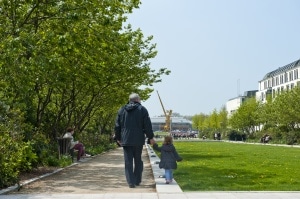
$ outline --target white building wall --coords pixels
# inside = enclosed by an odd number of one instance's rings
[[[243,96],[239,96],[241,97],[238,97],[231,99],[226,102],[226,109],[228,113],[228,117],[230,117],[241,105],[242,104],[245,97]]]
[[[258,90],[256,93],[256,99],[257,101],[261,101],[264,103],[266,102],[267,94],[270,94],[269,93],[274,97],[278,94],[284,90],[288,90],[293,88],[296,86],[300,86],[300,59],[284,66],[279,68],[278,69],[266,74],[264,78],[258,82]],[[241,96],[228,100],[226,103],[226,109],[228,113],[228,117],[230,117],[241,105],[244,101],[246,97],[245,96]]]
[[[284,71],[273,76],[259,81],[259,86],[258,91],[256,94],[256,99],[263,102],[267,102],[266,101],[267,94],[272,94],[272,97],[274,97],[278,94],[284,90],[288,90],[293,88],[296,86],[300,86],[300,78],[299,80],[300,74],[299,76],[300,69],[300,65],[292,69]]]

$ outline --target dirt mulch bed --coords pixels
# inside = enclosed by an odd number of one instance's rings
[[[35,168],[31,171],[27,172],[22,172],[19,177],[20,178],[20,182],[21,184],[31,179],[39,177],[46,174],[51,173],[58,169],[60,167],[51,167],[47,166],[49,167],[41,167]]]

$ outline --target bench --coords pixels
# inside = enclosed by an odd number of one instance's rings
[[[57,138],[58,145],[59,159],[60,159],[62,155],[70,155],[72,160],[73,163],[74,161],[74,157],[76,152],[78,152],[78,150],[74,149],[70,149],[71,142],[71,138]]]

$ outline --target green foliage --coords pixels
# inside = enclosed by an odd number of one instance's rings
[[[89,154],[94,155],[100,154],[111,149],[114,149],[118,146],[114,143],[110,143],[112,144],[101,145],[89,147],[86,150]]]
[[[192,127],[195,129],[202,131],[205,129],[204,122],[208,116],[204,114],[196,114],[198,115],[194,115],[192,118]]]
[[[24,142],[19,139],[14,137],[8,133],[1,132],[0,135],[0,142],[2,143],[0,147],[1,154],[0,155],[0,186],[1,188],[12,185],[18,181],[18,176],[21,171],[27,171],[31,170],[36,163],[37,162],[37,158],[35,154],[32,149],[31,142]]]
[[[45,165],[49,166],[53,166],[56,167],[56,166],[60,166],[59,161],[59,160],[56,156],[51,155],[51,156],[46,157],[48,158],[44,158],[44,161]]]
[[[256,100],[255,98],[250,98],[246,100],[245,101],[238,109],[230,118],[229,121],[231,128],[246,132],[246,133],[251,134],[249,133],[255,132],[255,127],[258,126],[259,126],[258,120],[258,116],[257,111],[259,108],[259,104]]]
[[[37,2],[33,1],[14,1],[9,3],[1,0],[0,24],[1,47],[0,60],[0,93],[2,101],[12,107],[18,108],[24,116],[27,124],[33,127],[34,132],[42,132],[53,141],[69,126],[75,126],[77,130],[82,131],[94,122],[100,125],[105,124],[99,127],[106,131],[111,130],[112,113],[116,113],[119,106],[126,102],[129,93],[135,91],[140,93],[143,99],[147,99],[152,91],[153,84],[161,81],[161,76],[171,73],[165,67],[156,71],[151,69],[149,60],[156,56],[156,45],[152,43],[152,36],[145,37],[140,29],[134,31],[130,25],[125,23],[127,14],[131,13],[134,8],[138,8],[140,1],[132,1],[127,1],[50,1]]]
[[[59,159],[59,165],[57,166],[61,167],[64,167],[68,166],[72,164],[72,160],[70,156],[64,156],[66,155],[62,156],[61,155],[61,159]]]
[[[282,138],[285,139],[287,144],[289,145],[300,144],[300,132],[299,130],[297,131],[290,131],[285,134],[285,137]]]
[[[296,87],[294,89],[287,91],[283,92],[275,98],[272,104],[276,110],[274,113],[275,117],[275,122],[282,125],[287,125],[288,129],[293,131],[294,130],[298,128],[299,128],[300,119],[299,114],[300,103],[298,101],[300,100],[294,100],[300,98],[300,88]]]
[[[71,164],[72,164],[72,160],[70,156],[63,155],[60,159],[56,158],[58,157],[56,156],[50,155],[52,156],[47,156],[49,157],[42,159],[44,160],[44,164],[48,166],[59,167],[65,167]]]
[[[215,108],[212,113],[208,115],[203,113],[195,115],[192,118],[192,124],[193,128],[199,130],[199,136],[201,137],[205,135],[206,136],[208,136],[212,138],[214,137],[214,133],[217,131],[223,134],[224,134],[225,131],[228,125],[227,112],[225,107],[222,107],[218,112]]]
[[[200,135],[208,135],[212,138],[215,131],[220,131],[223,135],[231,129],[238,132],[242,132],[247,134],[247,138],[259,142],[261,137],[265,134],[271,134],[273,143],[299,144],[299,137],[298,133],[300,130],[300,115],[299,117],[300,104],[299,100],[294,99],[300,99],[300,87],[296,87],[287,91],[283,91],[274,97],[268,96],[267,103],[263,103],[257,102],[255,98],[248,98],[228,120],[227,117],[227,111],[223,108],[218,113],[215,109],[210,115],[200,114],[193,116],[193,128],[200,130]],[[230,138],[232,133],[227,134]]]
[[[247,135],[245,133],[239,132],[235,130],[230,130],[232,131],[229,131],[227,135],[229,140],[234,141],[246,141],[247,137]]]
[[[0,154],[0,188],[6,187],[11,185],[17,182],[18,181],[19,167],[20,166],[18,162],[20,162],[19,157],[20,157],[22,153],[21,148],[17,147],[18,143],[11,138],[8,134],[9,133],[1,133],[0,136],[0,143],[1,141],[0,149],[1,153]]]
[[[39,132],[35,132],[33,138],[31,142],[35,152],[37,155],[38,159],[38,163],[42,163],[44,158],[46,158],[50,155],[57,152],[57,147],[55,142],[55,145],[53,141],[51,144],[49,137],[48,139],[43,133]]]
[[[69,126],[75,127],[77,132],[85,134],[81,140],[88,148],[98,146],[109,147],[109,142],[103,140],[99,135],[110,135],[113,129],[115,115],[119,107],[127,102],[128,94],[132,92],[138,92],[145,101],[152,91],[153,84],[160,82],[163,75],[167,75],[171,72],[164,67],[154,71],[150,66],[150,60],[157,55],[156,44],[152,43],[153,36],[145,37],[140,29],[133,30],[130,24],[126,24],[127,15],[140,5],[140,0],[112,1],[19,1],[6,1],[0,1],[0,106],[0,131],[7,132],[14,132],[13,136],[18,138],[19,147],[23,149],[26,154],[12,154],[21,158],[16,161],[8,161],[8,164],[24,163],[23,170],[27,170],[39,163],[46,164],[56,164],[54,159],[49,158],[57,151],[55,142],[57,137],[61,136]],[[12,180],[16,180],[18,166],[6,164],[5,168],[10,169]],[[23,144],[30,140],[30,145]],[[2,179],[10,179],[6,175]],[[38,158],[36,162],[35,152]],[[7,184],[6,180],[2,185]]]
[[[228,125],[228,116],[227,118],[228,113],[225,106],[224,105],[218,113],[218,120],[220,127],[221,131],[223,129],[226,129]]]
[[[109,134],[102,134],[98,132],[89,132],[85,131],[80,133],[75,133],[75,138],[81,142],[85,144],[83,145],[87,148],[95,146],[104,145],[102,146],[109,145],[111,142],[111,135]]]
[[[235,144],[223,142],[181,142],[174,143],[179,154],[183,157],[183,161],[178,164],[178,168],[174,172],[174,177],[183,191],[300,191],[300,173],[299,162],[300,154],[299,152],[300,148],[292,147],[287,147],[264,145],[242,144]]]
[[[24,119],[22,113],[19,109],[15,109],[0,101],[0,144],[1,142],[0,151],[1,151],[0,158],[0,188],[5,187],[13,184],[18,181],[18,176],[20,171],[27,171],[32,169],[37,163],[37,159],[36,155],[32,146],[32,142],[28,141],[24,141],[23,130],[26,130],[27,125],[23,123]]]
[[[279,94],[272,100],[268,100],[268,103],[264,104],[261,109],[260,113],[260,118],[261,122],[264,126],[263,130],[273,134],[272,142],[276,142],[281,143],[283,142],[287,144],[295,144],[299,143],[298,135],[300,118],[299,117],[299,111],[300,105],[297,99],[299,99],[300,95],[300,90],[297,86],[291,90],[283,91]]]
[[[20,157],[19,156],[20,160],[19,159],[20,168],[19,166],[20,171],[30,171],[32,168],[37,166],[37,157],[36,153],[33,152],[33,148],[30,142],[26,142],[28,143],[23,143],[23,145],[19,146],[20,149],[22,153]]]
[[[86,153],[93,155],[96,155],[108,150],[111,149],[115,148],[116,146],[113,140],[112,139],[112,135],[108,131],[105,135],[105,132],[100,131],[96,131],[93,129],[87,129],[86,131],[74,134],[76,138],[76,140],[79,140],[84,144]]]

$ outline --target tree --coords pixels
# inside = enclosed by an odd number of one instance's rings
[[[208,116],[202,113],[200,114],[194,115],[192,118],[192,127],[200,131],[204,131],[205,127],[205,121]]]
[[[218,120],[220,125],[220,129],[222,130],[226,130],[228,123],[228,113],[225,106],[221,107],[221,108],[218,114]]]
[[[209,120],[209,127],[215,131],[219,129],[220,129],[220,121],[218,115],[218,113],[216,109],[215,108],[211,114],[210,113]]]
[[[282,92],[282,93],[275,98],[273,104],[275,110],[273,113],[276,119],[277,124],[283,125],[287,127],[290,130],[294,130],[299,129],[299,125],[300,121],[299,111],[300,105],[299,100],[294,100],[300,98],[300,89],[299,87],[295,87],[294,89]]]
[[[36,131],[43,132],[53,139],[62,133],[67,126],[75,126],[78,131],[83,131],[91,122],[98,118],[105,118],[98,115],[103,114],[103,110],[116,111],[118,106],[124,103],[129,93],[135,91],[140,93],[145,100],[152,91],[151,86],[155,83],[162,81],[160,76],[170,74],[166,68],[162,68],[157,71],[151,69],[149,60],[155,57],[157,53],[155,49],[156,45],[151,43],[152,36],[145,38],[141,30],[132,30],[130,25],[123,27],[127,14],[131,13],[134,8],[138,8],[140,1],[133,0],[117,1],[84,1],[80,0],[72,1],[23,1],[19,0],[11,1],[5,0],[0,2],[0,76],[1,82],[0,94],[4,102],[13,108],[19,108],[24,114],[27,123],[31,124]],[[140,89],[142,85],[145,89]]]
[[[255,132],[257,126],[259,126],[258,119],[258,112],[257,112],[259,105],[255,98],[250,98],[246,100],[230,118],[229,120],[229,124],[230,124],[232,128],[239,130],[248,134]]]

